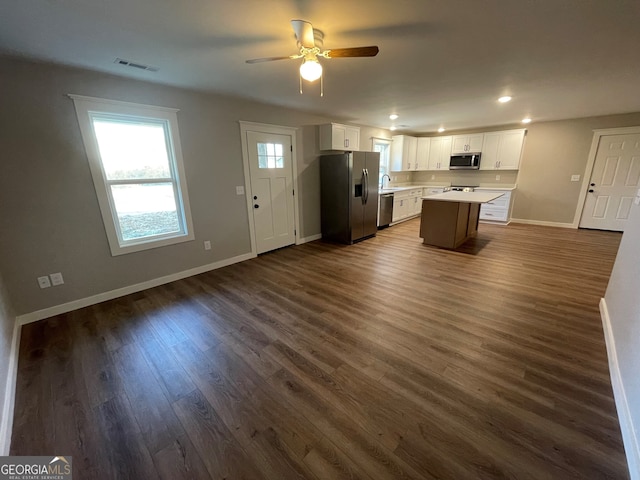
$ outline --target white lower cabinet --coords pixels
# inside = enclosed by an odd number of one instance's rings
[[[421,214],[423,190],[422,188],[417,188],[415,189],[409,189],[394,193],[394,197],[392,222],[396,222]]]
[[[512,190],[494,190],[481,188],[483,189],[475,189],[480,191],[490,193],[503,194],[502,196],[490,202],[481,205],[479,220],[505,223],[509,223],[510,218]]]
[[[396,222],[403,219],[407,217],[408,208],[409,202],[408,203],[409,196],[403,192],[395,192],[394,195],[393,209],[392,222]]]

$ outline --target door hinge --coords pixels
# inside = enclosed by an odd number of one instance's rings
[[[297,231],[298,230],[294,229],[294,236],[297,236]]]
[[[296,196],[295,195],[295,191],[296,190],[292,189],[292,195]]]
[[[290,146],[290,150],[292,153],[293,149],[292,145],[290,145]]]

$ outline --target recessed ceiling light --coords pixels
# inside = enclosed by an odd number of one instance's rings
[[[529,123],[533,120],[532,119],[528,117],[527,117],[523,119],[522,118],[522,123],[528,124]]]
[[[439,129],[438,127],[438,132],[441,133],[445,131],[446,130],[442,127],[440,127]]]
[[[398,128],[395,126],[391,126],[390,129],[390,131],[394,131]]]
[[[498,99],[498,101],[501,103],[506,103],[512,100],[512,97],[510,96],[503,96]]]
[[[399,116],[396,114],[391,114],[390,116],[389,114],[389,119],[392,120],[396,120]]]

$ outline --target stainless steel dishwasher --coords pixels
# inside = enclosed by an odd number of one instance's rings
[[[380,194],[379,199],[378,222],[378,228],[383,228],[388,226],[392,222],[393,214],[393,205],[394,195],[395,194],[391,193]]]

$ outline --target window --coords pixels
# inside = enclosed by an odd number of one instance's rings
[[[263,143],[257,142],[258,156],[258,162],[259,168],[284,168],[283,149],[283,144]]]
[[[383,178],[384,174],[389,175],[390,147],[391,141],[387,139],[377,138],[374,137],[372,141],[373,151],[380,153],[380,157],[379,178],[378,184],[383,187]]]
[[[176,110],[159,107],[146,106],[72,95],[74,102],[112,254],[118,255],[177,243],[194,239],[178,133]]]

